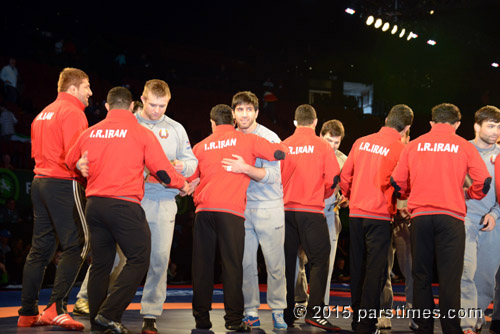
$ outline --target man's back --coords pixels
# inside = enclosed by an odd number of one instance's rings
[[[289,148],[287,159],[281,164],[285,208],[300,211],[309,211],[310,209],[322,213],[324,206],[324,191],[325,187],[331,187],[334,183],[334,178],[339,174],[339,166],[333,150],[332,150],[328,144],[316,135],[313,129],[306,127],[298,127],[294,134],[282,142]]]
[[[466,210],[463,187],[467,172],[475,182],[470,188],[469,195],[479,199],[485,196],[485,182],[490,176],[483,161],[478,152],[472,144],[456,134],[450,124],[439,123],[434,125],[431,131],[417,138],[409,143],[402,153],[400,162],[393,174],[393,178],[397,184],[402,185],[398,181],[406,178],[409,170],[410,188],[410,194],[408,202],[408,208],[413,215],[428,214],[432,211],[444,210],[460,219],[464,218]]]
[[[382,190],[381,175],[385,174],[390,175],[404,146],[400,140],[401,136],[395,129],[388,127],[383,127],[376,133],[360,138],[354,143],[342,170],[340,187],[344,195],[349,198],[350,216],[365,217],[387,219],[391,218],[387,208],[387,201]],[[388,166],[385,162],[386,159],[392,159],[393,163]],[[383,165],[388,170],[382,170]],[[387,177],[387,185],[389,182],[389,177]]]
[[[219,211],[235,211],[231,213],[242,216],[245,209],[247,187],[250,182],[250,178],[243,174],[224,170],[221,161],[225,158],[233,158],[233,154],[242,156],[246,163],[254,165],[257,156],[268,160],[276,160],[275,153],[282,146],[278,144],[273,144],[262,138],[251,134],[244,134],[236,131],[232,125],[218,125],[213,134],[194,146],[193,151],[199,162],[198,167],[200,183],[194,194],[194,199],[198,211],[202,210]]]
[[[171,181],[170,186],[178,188],[184,183],[184,179],[176,173],[166,157],[153,133],[137,123],[136,119],[130,111],[116,109],[109,111],[106,119],[86,130],[80,137],[74,148],[69,152],[67,160],[68,165],[72,166],[84,152],[88,150],[89,170],[88,183],[86,193],[87,197],[95,196],[118,198],[139,203],[143,195],[143,173],[145,164],[151,171],[166,170]]]
[[[67,153],[82,131],[84,131],[88,126],[87,120],[83,111],[85,106],[77,98],[66,93],[59,93],[58,98],[37,115],[31,126],[32,148],[32,156],[35,160],[35,167],[34,171],[36,175],[58,178],[72,178],[76,175],[64,167],[64,159]]]

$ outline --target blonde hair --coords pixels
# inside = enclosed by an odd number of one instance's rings
[[[171,93],[168,85],[165,81],[157,79],[153,79],[146,82],[143,92],[142,96],[146,99],[148,95],[150,92],[153,96],[158,97],[164,97],[166,96],[169,100],[171,97]]]

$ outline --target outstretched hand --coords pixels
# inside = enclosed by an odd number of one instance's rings
[[[196,178],[190,182],[185,184],[184,188],[181,190],[180,195],[182,197],[186,196],[187,195],[192,195],[192,194],[200,182],[200,178]]]

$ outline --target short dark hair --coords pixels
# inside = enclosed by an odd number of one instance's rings
[[[238,105],[243,104],[248,104],[253,105],[254,109],[257,111],[259,108],[259,101],[256,95],[253,93],[249,91],[242,91],[235,94],[232,99],[232,103],[231,106],[234,110]]]
[[[143,105],[142,101],[138,100],[135,100],[134,102],[133,109],[133,113],[135,113],[140,109],[142,110],[144,106]]]
[[[432,121],[436,123],[445,123],[454,124],[461,120],[461,115],[460,111],[458,107],[452,104],[448,103],[442,103],[437,105],[432,108]]]
[[[126,109],[128,110],[133,100],[131,92],[127,88],[123,87],[114,87],[108,92],[106,101],[107,101],[110,110],[117,109]]]
[[[483,125],[481,124],[486,121],[490,121],[495,123],[499,123],[500,121],[500,109],[494,106],[487,105],[479,109],[475,114],[475,123],[479,125]]]
[[[345,134],[344,128],[342,123],[338,120],[334,119],[335,120],[330,120],[326,122],[323,124],[320,132],[321,136],[325,136],[325,135],[329,134],[333,137],[335,137],[340,136],[342,140],[343,139]]]
[[[218,104],[211,109],[210,115],[210,119],[214,121],[216,125],[221,125],[225,124],[234,125],[234,123],[233,110],[228,105],[224,104]]]
[[[297,123],[297,125],[302,126],[307,126],[312,124],[317,117],[315,109],[310,105],[306,104],[305,104],[298,106],[295,112],[295,119]]]
[[[405,127],[412,124],[414,116],[412,109],[408,106],[404,104],[398,104],[393,106],[390,111],[386,119],[385,125],[395,129],[399,132],[403,131]]]

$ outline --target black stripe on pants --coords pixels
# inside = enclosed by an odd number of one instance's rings
[[[374,310],[378,312],[380,308],[380,296],[386,281],[388,272],[388,250],[391,242],[392,230],[390,221],[386,220],[381,220],[350,217],[350,262],[351,284],[351,295],[352,305],[354,313],[353,318],[354,327],[356,327],[356,333],[372,333],[376,328],[377,318],[373,318],[365,317],[358,320],[358,312],[361,311],[361,315],[368,314]]]
[[[108,319],[121,322],[121,317],[135,295],[137,289],[147,272],[149,265],[151,246],[151,233],[142,207],[137,203],[112,198],[96,197],[89,197],[87,201],[86,216],[90,234],[92,261],[90,268],[88,287],[89,306],[91,323],[94,328],[93,320],[97,314],[101,314]],[[116,253],[116,245],[117,243],[127,259],[126,263],[113,285],[108,289],[109,279]]]
[[[193,255],[192,262],[193,284],[193,299],[192,303],[193,315],[198,324],[203,325],[210,321],[209,312],[211,308],[214,280],[214,267],[216,244],[219,244],[222,266],[222,275],[224,294],[225,321],[226,325],[240,325],[243,318],[244,304],[242,289],[243,273],[242,262],[243,258],[245,234],[244,225],[244,218],[229,213],[208,211],[201,211],[196,214],[193,233]]]
[[[46,267],[54,256],[59,240],[62,250],[62,255],[56,273],[54,284],[48,305],[56,302],[58,313],[62,313],[66,299],[72,287],[85,258],[82,253],[82,248],[84,244],[84,238],[81,217],[77,208],[74,187],[81,188],[75,181],[69,180],[49,178],[34,178],[31,188],[31,196],[34,213],[34,222],[32,242],[32,246],[26,260],[23,272],[22,306],[19,311],[19,315],[38,315],[38,297]],[[82,207],[85,203],[78,203]]]
[[[287,308],[284,312],[285,320],[291,326],[295,319],[293,312],[295,304],[294,300],[295,288],[295,278],[297,255],[300,244],[301,245],[307,257],[310,268],[310,278],[309,280],[310,292],[308,304],[308,313],[313,312],[312,307],[317,306],[324,307],[324,298],[327,282],[329,263],[329,256],[331,248],[329,236],[329,232],[325,216],[319,213],[315,213],[292,211],[285,211],[285,263],[287,294]]]
[[[448,215],[426,215],[413,218],[411,228],[412,271],[414,282],[414,296],[413,307],[422,311],[435,309],[432,287],[434,256],[435,256],[439,279],[439,307],[441,316],[440,320],[443,333],[462,333],[458,316],[452,319],[447,317],[449,309],[457,312],[460,308],[460,301],[461,295],[460,290],[464,259],[465,241],[465,227],[463,221]],[[414,319],[419,328],[416,333],[433,333],[434,325],[434,318],[427,319],[416,317]]]

